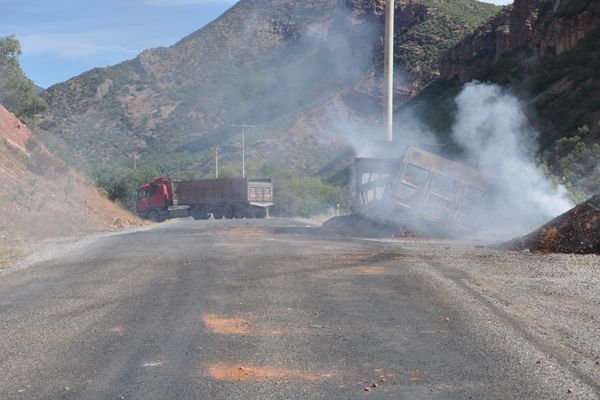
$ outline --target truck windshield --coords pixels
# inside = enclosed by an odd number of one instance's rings
[[[146,198],[152,197],[156,194],[156,190],[152,188],[153,189],[142,190],[138,190],[137,193],[137,199],[140,200]]]

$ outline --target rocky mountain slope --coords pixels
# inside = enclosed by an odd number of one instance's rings
[[[499,62],[504,55],[517,49],[526,48],[536,55],[545,56],[553,56],[575,50],[580,41],[600,26],[600,2],[589,0],[516,0],[513,7],[508,7],[447,52],[440,60],[441,78],[459,78],[462,83],[477,77],[488,68]]]
[[[141,223],[138,219],[111,202],[84,178],[50,153],[38,140],[26,125],[0,105],[0,180],[4,183],[0,199],[0,243],[4,245],[34,239],[43,239],[58,236],[73,235],[97,231],[115,229]],[[0,260],[2,251],[0,247]]]
[[[600,2],[593,0],[516,0],[513,6],[507,8],[447,52],[440,59],[441,77],[409,105],[440,134],[443,140],[450,138],[447,134],[452,123],[455,106],[453,99],[463,83],[475,79],[499,84],[508,88],[522,99],[528,110],[530,121],[539,132],[540,158],[552,173],[568,184],[589,193],[600,190],[600,171],[596,168],[600,156],[600,47]]]
[[[68,154],[96,165],[109,162],[127,163],[131,153],[162,154],[184,151],[201,152],[218,145],[232,147],[231,155],[238,142],[230,139],[239,132],[229,126],[241,122],[259,126],[249,138],[249,154],[264,159],[275,157],[289,164],[314,169],[323,165],[340,146],[339,133],[326,126],[338,116],[340,109],[349,114],[362,113],[371,118],[379,115],[380,75],[384,2],[380,0],[242,0],[217,20],[171,47],[146,50],[135,59],[112,67],[93,70],[49,89],[46,94],[50,110],[40,119],[41,130],[61,139]],[[417,93],[438,75],[436,61],[439,55],[498,11],[497,7],[472,0],[396,0],[398,81],[397,92],[399,99],[405,99]]]

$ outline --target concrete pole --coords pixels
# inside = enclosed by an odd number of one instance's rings
[[[215,178],[217,179],[219,178],[218,163],[218,149],[215,149]]]
[[[242,126],[242,178],[244,178],[246,177],[245,170],[245,126]]]
[[[385,117],[387,128],[387,141],[393,141],[393,111],[394,75],[394,13],[394,0],[386,0],[385,36],[384,78],[385,80],[384,86],[385,100]]]
[[[245,163],[245,129],[248,128],[252,128],[257,127],[253,125],[237,124],[235,125],[231,125],[231,127],[241,128],[242,136],[242,178],[246,178]]]

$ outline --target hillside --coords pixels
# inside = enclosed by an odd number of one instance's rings
[[[84,178],[54,156],[39,142],[34,134],[15,116],[0,105],[0,180],[4,183],[0,199],[0,241],[4,246],[30,240],[34,240],[114,229],[140,224],[138,219],[111,202]],[[0,247],[0,260],[3,251]]]
[[[522,99],[528,110],[530,123],[539,131],[539,159],[548,166],[549,171],[569,186],[590,193],[600,191],[600,177],[596,167],[600,157],[600,32],[600,2],[589,0],[517,0],[513,6],[506,9],[444,54],[440,61],[441,77],[408,105],[439,134],[442,140],[450,145],[449,130],[456,110],[454,100],[463,83],[474,79],[498,84],[508,88]]]
[[[228,150],[223,152],[224,162],[232,162],[239,157],[238,131],[229,126],[240,122],[258,125],[248,139],[250,157],[265,160],[279,159],[290,165],[316,170],[347,144],[339,141],[341,133],[329,128],[329,121],[338,117],[340,108],[351,113],[357,108],[369,119],[379,115],[382,16],[383,4],[382,0],[242,0],[217,20],[171,47],[146,50],[135,59],[112,67],[93,70],[48,89],[46,93],[49,109],[38,124],[48,138],[60,138],[53,146],[62,149],[66,155],[90,165],[131,162],[131,152],[141,153],[148,162],[157,155],[175,154],[181,170],[200,170],[208,174],[210,164],[207,150],[217,145]],[[439,55],[498,11],[497,7],[472,0],[396,1],[398,78],[397,93],[400,100],[413,96],[438,75],[435,61]]]

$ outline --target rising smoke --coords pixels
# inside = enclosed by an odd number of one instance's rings
[[[493,188],[491,198],[488,204],[483,205],[483,216],[471,216],[478,219],[479,233],[506,238],[526,233],[571,208],[572,204],[567,198],[565,189],[552,183],[537,166],[535,156],[538,149],[537,142],[538,133],[529,125],[524,106],[514,95],[496,85],[474,82],[466,85],[456,98],[457,112],[451,131],[452,139],[463,151],[458,161],[477,168],[487,177]],[[335,130],[346,133],[346,137],[359,157],[399,158],[408,145],[428,150],[436,146],[436,135],[423,123],[408,110],[396,116],[395,137],[397,142],[392,146],[381,146],[384,129],[357,123],[337,122]],[[377,214],[396,220],[396,216],[380,210]]]
[[[467,163],[473,164],[491,179],[496,189],[495,195],[489,207],[488,219],[481,222],[482,228],[492,228],[499,234],[522,234],[536,227],[554,217],[570,209],[572,205],[566,196],[566,190],[560,186],[556,187],[547,179],[537,166],[535,160],[538,134],[529,124],[522,105],[517,98],[496,85],[484,84],[475,82],[466,85],[456,99],[458,110],[455,124],[452,130],[453,138],[465,151]]]

